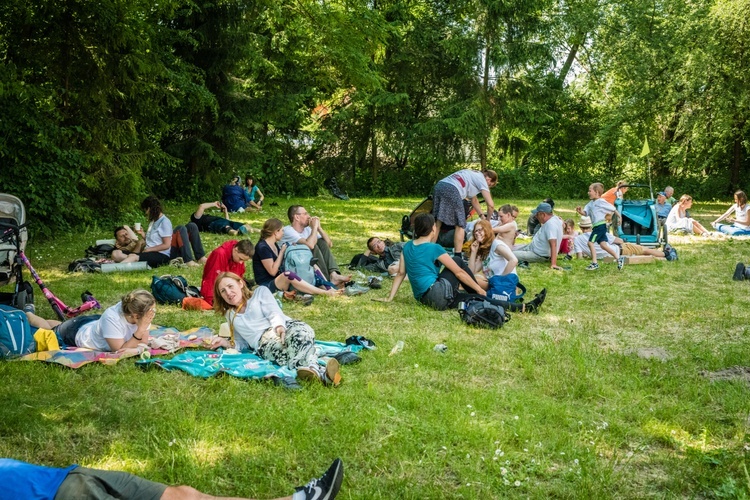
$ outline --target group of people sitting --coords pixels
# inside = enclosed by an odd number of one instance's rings
[[[229,212],[243,212],[247,210],[253,210],[262,211],[262,207],[264,199],[264,195],[255,183],[254,177],[248,174],[245,178],[244,186],[240,184],[240,177],[236,176],[231,179],[230,183],[224,186],[222,192],[222,204],[227,207]]]

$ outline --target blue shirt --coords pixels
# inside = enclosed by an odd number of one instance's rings
[[[245,189],[245,193],[246,192],[248,196],[250,201],[255,201],[257,191],[259,190],[257,186],[253,185],[251,189],[249,191],[246,187]]]
[[[78,465],[73,465],[63,469],[47,467],[30,464],[12,459],[2,458],[0,462],[0,483],[2,487],[0,491],[0,500],[15,500],[19,499],[30,500],[54,500],[56,493],[71,470],[75,469]]]
[[[431,242],[415,245],[413,241],[409,241],[403,247],[402,256],[415,299],[420,300],[422,296],[437,280],[441,264],[437,259],[442,255],[447,253],[442,246]]]
[[[249,196],[242,186],[236,185],[227,185],[223,187],[222,197],[222,201],[230,212],[235,212],[240,209],[244,209],[249,201]]]
[[[661,205],[657,203],[654,205],[656,210],[656,213],[657,217],[668,217],[670,210],[671,212],[672,205],[666,202],[662,205]]]

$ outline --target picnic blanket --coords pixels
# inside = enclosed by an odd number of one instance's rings
[[[87,364],[95,362],[111,365],[123,359],[141,355],[142,350],[136,348],[126,349],[116,352],[107,352],[97,351],[81,348],[50,351],[40,351],[23,356],[17,359],[23,361],[42,361],[59,364],[69,368],[76,369]],[[150,332],[150,336],[155,339],[167,339],[171,340],[172,349],[149,349],[150,356],[162,355],[189,347],[194,348],[204,346],[204,339],[210,339],[214,333],[212,329],[205,327],[194,328],[186,331],[180,331],[175,328],[154,326]]]
[[[145,367],[157,366],[168,371],[181,370],[195,377],[208,378],[221,373],[225,373],[242,379],[259,379],[271,377],[296,377],[296,370],[279,366],[250,352],[229,353],[221,351],[192,351],[179,354],[169,359],[148,359],[139,361],[135,364]],[[315,341],[318,359],[325,363],[325,359],[346,351],[357,353],[364,348],[360,345],[348,345],[339,342],[323,341]]]

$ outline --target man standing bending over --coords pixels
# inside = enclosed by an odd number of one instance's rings
[[[321,226],[319,217],[311,217],[304,207],[299,205],[291,205],[288,210],[288,217],[291,224],[283,228],[284,234],[280,243],[289,245],[304,244],[313,252],[314,257],[318,259],[317,264],[326,279],[337,286],[349,281],[352,277],[342,275],[339,271],[339,267],[331,251],[333,243],[329,236]]]

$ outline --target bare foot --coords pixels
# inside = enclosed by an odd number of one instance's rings
[[[202,258],[197,261],[201,264],[204,265],[205,265],[207,261],[208,260],[206,256],[203,256]]]
[[[338,286],[339,285],[347,282],[351,280],[351,275],[345,276],[335,272],[331,273],[331,282]]]
[[[197,262],[193,260],[194,261],[190,261],[184,264],[187,266],[190,267],[197,267],[201,265]]]
[[[334,288],[327,290],[323,293],[326,295],[333,296],[337,296],[342,295],[344,290],[342,289],[332,289]]]
[[[233,229],[230,229],[227,234],[231,236],[236,236],[238,233],[238,231]]]

